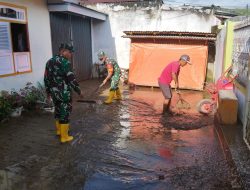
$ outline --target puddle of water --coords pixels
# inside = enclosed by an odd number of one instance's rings
[[[22,156],[24,162],[17,158],[14,165],[10,167],[4,166],[13,173],[2,174],[0,178],[0,189],[12,187],[19,183],[17,174],[24,175],[26,179],[20,178],[20,185],[16,189],[42,188],[47,189],[78,189],[93,190],[98,189],[102,190],[109,189],[148,189],[152,190],[167,189],[218,189],[228,183],[228,174],[218,142],[213,130],[213,126],[208,126],[212,118],[201,118],[188,110],[187,113],[171,116],[161,114],[163,98],[161,92],[147,91],[136,91],[132,93],[124,93],[124,100],[110,105],[96,105],[92,107],[85,104],[77,105],[73,115],[71,132],[75,140],[68,144],[55,146],[51,149],[46,135],[40,134],[40,130],[47,130],[39,126],[39,134],[44,138],[38,143],[32,143],[28,145],[34,147],[33,154],[37,151],[46,157],[35,156],[27,159],[26,155],[32,154],[26,149]],[[196,101],[184,96],[194,106]],[[57,142],[56,138],[49,142]],[[51,129],[51,134],[55,132]],[[12,154],[8,154],[10,159]],[[26,186],[21,182],[26,182]],[[199,129],[192,130],[195,127]],[[45,149],[46,153],[42,153]]]
[[[139,91],[135,91],[133,94],[129,94],[129,98],[122,102],[120,106],[119,119],[121,130],[116,141],[112,145],[115,151],[108,153],[113,162],[107,161],[97,163],[98,171],[88,179],[85,185],[85,190],[100,189],[104,190],[107,189],[175,189],[174,185],[179,184],[172,181],[175,175],[180,175],[190,168],[196,168],[204,164],[206,169],[203,171],[197,171],[205,180],[215,174],[213,170],[209,175],[206,170],[209,170],[207,163],[212,164],[217,159],[222,159],[218,148],[219,146],[214,133],[213,126],[208,125],[214,122],[212,117],[202,118],[195,109],[195,105],[203,95],[200,93],[194,94],[187,93],[185,99],[191,103],[191,109],[181,114],[173,116],[165,116],[161,114],[162,110],[162,103],[163,99],[161,93]],[[195,188],[201,188],[200,184],[194,183]],[[178,127],[185,130],[176,130]],[[188,179],[189,172],[185,173]],[[196,176],[196,171],[192,173]],[[188,129],[196,129],[194,130],[186,130]]]
[[[124,176],[124,180],[120,180],[122,179],[120,178],[113,177],[104,173],[96,173],[92,179],[96,182],[94,183],[93,183],[89,181],[85,184],[84,190],[108,190],[115,189],[119,190],[136,189],[173,189],[172,185],[166,181],[160,181],[158,176],[148,174],[147,176],[142,174],[137,174],[136,176],[138,177],[130,178],[125,178]],[[133,175],[134,176],[136,175],[132,174],[126,174],[129,176]]]

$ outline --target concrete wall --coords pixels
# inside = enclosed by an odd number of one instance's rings
[[[12,4],[24,6],[27,8],[28,27],[30,47],[31,54],[32,70],[34,70],[30,73],[27,73],[14,76],[11,76],[0,78],[0,90],[9,90],[13,88],[17,90],[25,86],[26,82],[31,82],[35,84],[39,81],[43,81],[43,75],[46,62],[52,55],[51,38],[50,28],[49,13],[47,7],[47,1],[45,0],[0,0],[2,2],[6,2]]]
[[[227,31],[226,36],[225,43],[226,41],[224,52],[224,72],[230,65],[231,67],[232,61],[233,47],[234,31],[234,22],[230,21],[227,21],[226,26]]]
[[[217,35],[216,44],[216,53],[215,57],[214,72],[214,81],[217,81],[220,77],[223,72],[224,65],[224,60],[225,44],[226,34],[227,30],[225,26],[221,25],[223,26],[220,26],[220,31]]]
[[[250,31],[250,19],[246,17],[242,19],[242,21],[236,23],[234,29],[234,35],[233,58],[233,63],[235,68],[236,68],[239,75],[238,79],[237,79],[239,82],[236,87],[237,98],[238,98],[240,107],[239,112],[240,120],[242,121],[244,128],[243,133],[244,131],[244,137],[248,145],[250,145],[250,108],[249,110],[250,104],[250,82],[249,78],[250,64],[250,35],[249,37]]]
[[[98,62],[98,60],[97,56],[99,51],[101,50],[103,51],[111,57],[115,58],[117,57],[116,52],[115,37],[112,33],[110,23],[109,16],[106,21],[101,21],[94,19],[92,19],[92,53],[93,59],[92,57],[93,62]]]
[[[213,14],[211,9],[207,9],[188,7],[179,7],[175,8],[164,5],[163,6],[155,5],[149,5],[151,4],[141,6],[138,4],[128,4],[98,4],[90,6],[89,7],[105,13],[109,15],[109,22],[97,23],[93,22],[93,52],[96,54],[100,50],[106,50],[110,56],[117,59],[119,64],[123,68],[129,68],[130,43],[130,39],[120,37],[124,35],[123,31],[178,31],[201,32],[211,32],[211,26],[220,24],[220,22]],[[96,55],[94,61],[97,61]]]
[[[235,27],[234,27],[236,23],[232,21],[227,21],[225,26],[221,29],[217,36],[216,49],[215,72],[215,81],[219,80],[218,79],[225,70],[232,64],[233,64],[233,73],[234,75],[238,74],[239,76],[235,82],[235,93],[238,99],[238,117],[241,122],[244,123],[245,118],[247,90],[246,86],[242,85],[239,78],[243,77],[244,63],[239,59],[240,55],[244,48],[245,41],[247,41],[246,37],[248,33],[244,32],[242,33],[240,29],[238,30],[234,30]]]
[[[235,24],[234,31],[232,59],[233,66],[235,71],[237,71],[238,76],[237,78],[236,89],[235,89],[239,103],[239,117],[242,123],[245,123],[247,108],[248,86],[249,80],[248,76],[249,68],[248,62],[249,62],[250,40],[249,34],[250,30],[250,25],[244,24],[240,24],[245,22],[244,21]]]
[[[224,70],[233,63],[233,75],[238,75],[238,76],[235,82],[235,87],[234,91],[238,100],[238,118],[244,126],[244,136],[245,140],[248,145],[250,144],[250,108],[250,83],[249,79],[250,63],[250,39],[249,35],[250,31],[249,19],[246,17],[235,17],[232,19],[230,19],[217,35],[216,49],[215,72],[214,71],[216,81]]]

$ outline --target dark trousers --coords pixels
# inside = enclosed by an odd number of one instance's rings
[[[68,124],[69,122],[69,117],[72,110],[72,103],[70,102],[64,102],[56,101],[58,102],[54,102],[55,106],[55,119],[59,120],[59,123],[62,124]]]

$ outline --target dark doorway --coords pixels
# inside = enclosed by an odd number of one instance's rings
[[[61,43],[72,43],[75,50],[72,61],[73,63],[73,68],[77,78],[80,81],[89,79],[91,77],[92,59],[91,33],[91,19],[86,17],[73,15],[66,13],[50,13],[51,27],[51,33],[53,53],[54,54],[58,53],[58,48]]]

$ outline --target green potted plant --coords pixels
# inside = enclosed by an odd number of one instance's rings
[[[20,89],[20,94],[23,98],[23,103],[24,109],[29,110],[35,110],[37,107],[37,102],[40,96],[40,94],[38,90],[35,86],[33,86],[31,82],[28,82],[24,88]]]
[[[8,118],[12,111],[12,106],[9,100],[9,93],[6,91],[1,91],[0,94],[0,121],[3,121]]]

